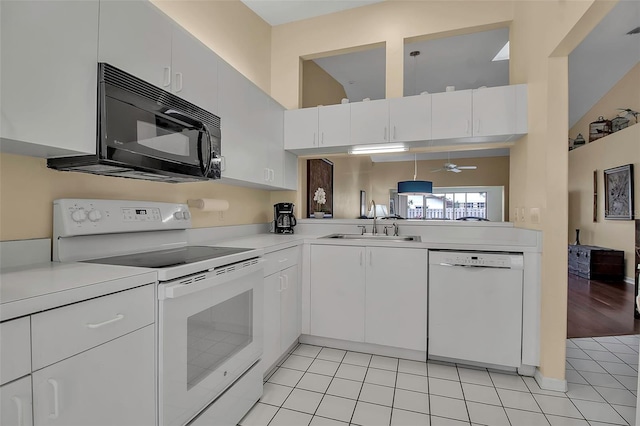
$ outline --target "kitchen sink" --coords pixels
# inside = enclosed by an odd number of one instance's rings
[[[421,242],[421,236],[395,236],[380,234],[331,234],[320,238],[333,239],[358,240],[377,240],[381,241],[402,242]]]

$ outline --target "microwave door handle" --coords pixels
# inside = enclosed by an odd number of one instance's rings
[[[209,155],[205,163],[204,158],[202,154],[202,138],[198,138],[198,148],[201,154],[200,157],[203,164],[201,164],[201,169],[203,172],[204,177],[208,177],[211,169],[214,154],[213,149],[213,145],[212,136],[206,124],[202,123],[203,134],[206,134],[208,151]]]

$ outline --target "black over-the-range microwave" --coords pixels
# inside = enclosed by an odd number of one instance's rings
[[[47,164],[50,169],[83,172],[95,174],[167,182],[186,182],[219,179],[221,175],[221,121],[219,117],[185,100],[106,63],[98,63],[97,147],[96,154],[70,157],[49,158]]]

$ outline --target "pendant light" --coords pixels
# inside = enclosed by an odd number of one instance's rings
[[[433,185],[431,181],[416,180],[417,176],[417,154],[414,154],[414,177],[412,181],[399,181],[397,185],[397,193],[405,195],[428,195],[432,194],[433,189]]]

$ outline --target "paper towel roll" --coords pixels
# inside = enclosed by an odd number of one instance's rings
[[[192,199],[188,201],[188,206],[192,208],[198,209],[206,212],[221,211],[225,211],[229,209],[229,203],[227,200],[215,199]]]

